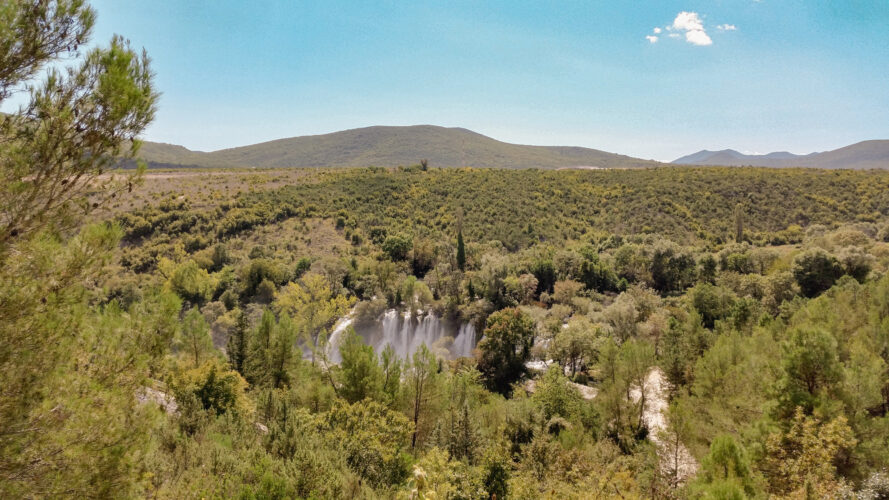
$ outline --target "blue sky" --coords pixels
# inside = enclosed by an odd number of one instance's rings
[[[623,1],[372,1],[92,0],[99,16],[94,40],[104,43],[116,32],[149,51],[162,95],[157,119],[144,137],[206,151],[299,135],[315,134],[372,125],[430,124],[465,127],[504,141],[531,144],[583,146],[666,161],[702,149],[734,148],[746,152],[785,150],[800,153],[831,149],[866,139],[889,139],[889,4],[886,0],[812,1],[797,0]]]

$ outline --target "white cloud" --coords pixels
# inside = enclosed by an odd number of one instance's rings
[[[736,31],[737,29],[736,25],[728,24],[717,25],[717,29],[721,31]]]
[[[684,32],[686,41],[694,45],[701,46],[712,45],[712,40],[706,32],[701,16],[695,12],[681,11],[677,15],[672,24],[666,27],[667,30],[673,32]],[[671,33],[667,36],[671,38],[679,38],[682,33]],[[725,24],[718,29],[728,29],[729,25],[734,30],[734,26]],[[654,33],[661,33],[661,28],[655,28]]]
[[[658,40],[658,36],[651,35],[647,35],[645,38],[651,43],[653,44],[657,42]]]
[[[662,31],[663,30],[659,27],[655,27],[653,30],[653,33],[658,34],[660,34]]]
[[[685,35],[686,41],[694,45],[701,46],[705,46],[712,45],[712,40],[707,34],[704,30],[691,30],[687,31]]]
[[[676,16],[671,28],[682,31],[704,31],[703,24],[698,14],[694,12],[690,12],[682,11]]]

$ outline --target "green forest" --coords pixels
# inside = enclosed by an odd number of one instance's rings
[[[116,167],[139,159],[139,137],[155,116],[158,94],[149,57],[118,36],[103,48],[80,50],[90,37],[96,13],[83,0],[13,1],[0,5],[0,101],[30,82],[28,104],[0,117],[0,498],[478,499],[886,499],[889,487],[889,171],[695,167],[560,171],[442,168],[427,164],[341,169],[149,171]],[[469,356],[450,356],[450,337],[400,356],[394,348],[377,349],[356,332],[394,310],[405,323],[430,315],[475,327],[477,343]]]

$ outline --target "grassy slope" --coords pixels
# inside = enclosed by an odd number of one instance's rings
[[[180,146],[154,143],[146,143],[140,155],[152,164],[173,165],[277,167],[367,166],[391,166],[416,164],[422,159],[428,159],[431,166],[463,166],[513,168],[556,168],[582,166],[613,168],[630,168],[656,166],[656,162],[585,148],[516,145],[502,142],[465,129],[423,125],[406,127],[370,127],[314,136],[297,137],[208,153],[194,152]]]

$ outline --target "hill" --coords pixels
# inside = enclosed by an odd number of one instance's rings
[[[763,155],[746,155],[730,149],[719,151],[711,151],[705,150],[674,160],[671,164],[692,165],[737,166],[794,167],[808,167],[838,169],[858,169],[889,168],[889,140],[873,140],[861,142],[835,150],[807,155],[796,155],[786,152],[776,152]]]
[[[278,167],[375,166],[416,165],[422,159],[428,159],[430,166],[449,167],[469,166],[480,167],[554,169],[576,167],[631,168],[659,166],[657,162],[581,147],[519,145],[502,142],[466,129],[420,125],[416,126],[375,126],[320,135],[296,137],[206,153],[189,150],[181,146],[146,142],[139,155],[152,166],[257,167],[272,168]]]
[[[207,153],[189,150],[183,146],[163,143],[159,143],[144,141],[138,155],[154,167],[171,166],[214,166]]]

